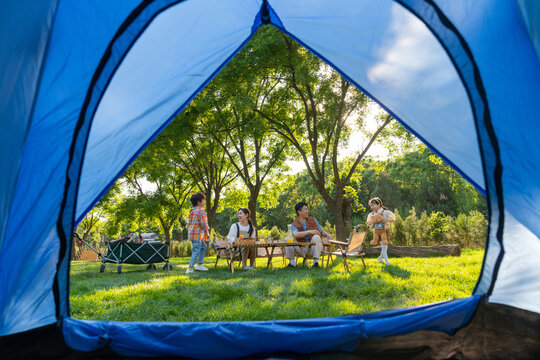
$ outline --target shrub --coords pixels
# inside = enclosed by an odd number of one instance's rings
[[[398,245],[403,246],[407,245],[407,241],[405,233],[404,222],[403,218],[402,218],[397,209],[393,212],[396,216],[396,220],[391,224],[391,240],[394,245]]]
[[[442,212],[436,211],[438,212],[432,212],[429,217],[430,229],[430,242],[440,243],[444,242],[444,234],[448,231],[448,227],[447,220],[445,216]]]
[[[324,231],[332,235],[332,237],[335,237],[336,232],[334,226],[327,220],[324,225],[321,225]]]
[[[269,230],[264,228],[261,228],[257,229],[257,236],[263,238],[271,237],[271,230]]]
[[[416,214],[416,210],[413,206],[410,211],[408,216],[404,219],[403,224],[405,244],[410,246],[412,245],[416,245],[418,237],[418,220]]]
[[[488,221],[481,212],[475,210],[471,210],[469,214],[469,227],[470,241],[467,245],[467,247],[485,247],[485,245],[487,234]]]
[[[173,257],[190,257],[192,253],[192,245],[191,241],[185,240],[180,242],[178,241],[171,241],[170,246],[170,256]]]
[[[459,214],[452,224],[449,229],[448,236],[449,240],[454,243],[460,244],[462,246],[466,246],[465,244],[469,243],[469,235],[468,222],[467,215],[463,214]]]
[[[433,240],[431,234],[431,225],[430,218],[424,210],[421,215],[417,223],[418,228],[417,233],[416,245],[421,246],[425,244],[433,243]]]
[[[425,212],[418,216],[414,207],[410,211],[407,217],[403,219],[397,210],[395,211],[396,217],[396,221],[391,224],[391,241],[393,245],[408,246],[425,246],[448,243],[458,244],[464,247],[481,247],[485,246],[488,222],[482,213],[474,210],[468,214],[459,214],[456,219],[441,212],[434,212],[429,215]],[[370,240],[372,235],[369,232],[366,240]]]
[[[270,233],[269,237],[271,237],[275,239],[284,239],[286,235],[286,233],[285,231],[281,231],[277,226],[273,226],[271,230],[270,229]]]
[[[190,257],[192,254],[192,243],[188,239],[183,241],[171,241],[170,246],[170,257]],[[206,256],[215,256],[216,254],[215,250],[212,247],[208,246],[207,252]]]

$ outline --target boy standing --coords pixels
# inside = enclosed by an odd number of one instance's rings
[[[186,274],[191,274],[194,270],[203,271],[208,271],[208,267],[202,266],[207,247],[207,242],[209,241],[210,237],[207,215],[204,209],[205,203],[205,194],[198,192],[191,196],[190,200],[193,207],[190,211],[188,229],[188,238],[192,243],[192,253],[188,269],[186,270]],[[194,265],[197,260],[197,265]]]

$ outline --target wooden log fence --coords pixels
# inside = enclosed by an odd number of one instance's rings
[[[461,256],[461,249],[460,245],[451,244],[445,245],[423,246],[395,246],[390,244],[387,251],[389,256],[396,257],[430,257],[453,256]],[[379,256],[381,252],[381,246],[370,246],[364,248],[363,251],[367,256]]]

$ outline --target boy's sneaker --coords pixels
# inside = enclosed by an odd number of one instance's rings
[[[253,269],[249,266],[246,266],[241,269],[245,270],[251,270]]]
[[[389,261],[386,261],[385,265],[391,265]]]
[[[315,262],[312,266],[312,268],[320,268],[318,261],[316,264]]]
[[[378,257],[377,259],[379,263],[384,263],[383,259],[381,258],[383,257]]]
[[[295,268],[298,266],[294,265],[293,265],[289,263],[287,266],[289,268]]]
[[[206,266],[200,265],[195,265],[194,270],[201,271],[208,271],[208,268],[204,267]]]
[[[192,269],[191,269],[188,268],[185,273],[186,274],[191,274],[195,271]]]

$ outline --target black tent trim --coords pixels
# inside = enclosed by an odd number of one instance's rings
[[[491,233],[491,217],[492,213],[491,198],[496,195],[499,213],[496,236],[501,249],[498,255],[487,294],[489,296],[492,292],[504,254],[504,248],[502,238],[504,227],[504,208],[502,178],[502,166],[498,141],[491,119],[487,97],[479,69],[469,46],[459,31],[437,5],[431,0],[424,0],[425,6],[419,6],[416,1],[406,0],[396,0],[420,19],[437,38],[448,54],[466,89],[472,106],[483,165],[488,208],[490,219],[488,227],[486,243],[486,253],[488,252],[489,242],[489,237]],[[464,72],[457,64],[455,59],[461,54],[454,54],[451,50],[456,44],[451,44],[452,39],[443,32],[448,32],[456,36],[461,47],[456,52],[463,52],[470,63],[472,74],[472,79],[466,77]],[[477,291],[484,275],[486,256],[484,256],[481,272],[473,293]],[[488,171],[488,165],[493,172],[494,183],[495,187],[494,191],[490,191]],[[486,149],[492,155],[494,164],[490,166],[486,157]],[[490,149],[484,148],[484,136],[489,141]],[[422,15],[427,9],[431,14]],[[481,102],[475,101],[477,95]],[[486,128],[480,126],[481,120]]]

